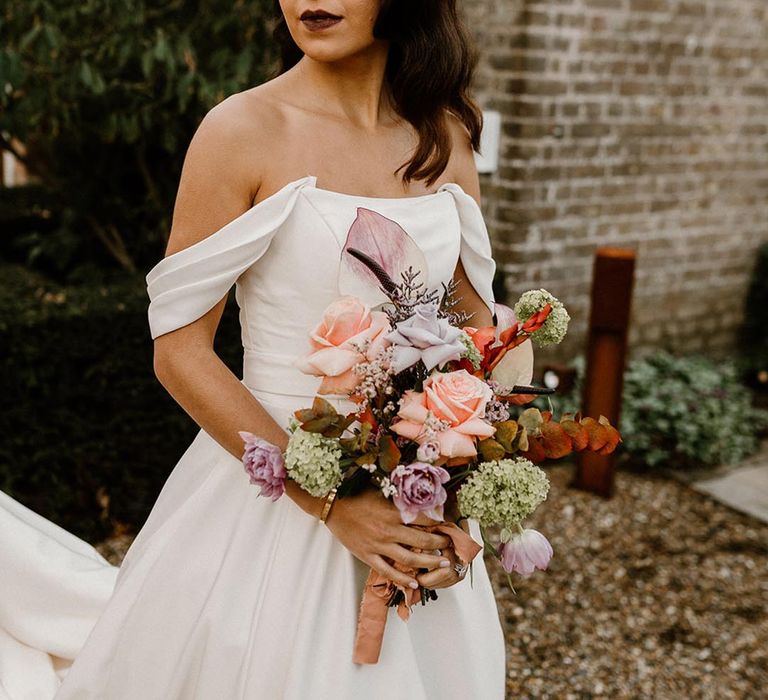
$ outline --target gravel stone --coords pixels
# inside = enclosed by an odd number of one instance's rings
[[[768,525],[732,510],[672,479],[622,472],[617,473],[615,495],[610,501],[569,487],[574,466],[562,463],[546,469],[552,484],[549,497],[525,523],[547,535],[555,551],[548,571],[538,571],[528,578],[511,575],[516,594],[510,590],[506,574],[492,555],[484,555],[495,589],[507,641],[507,698],[631,698],[719,700],[763,697],[768,680]]]

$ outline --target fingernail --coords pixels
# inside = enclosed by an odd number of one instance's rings
[[[415,581],[411,581],[409,585],[412,589],[417,589],[419,586],[419,584]]]
[[[450,561],[446,560],[441,560],[439,566],[442,568],[448,567],[450,565]]]

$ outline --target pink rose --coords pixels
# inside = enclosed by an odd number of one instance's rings
[[[420,462],[415,462],[408,465],[398,465],[392,472],[390,476],[392,485],[396,487],[397,491],[392,500],[399,510],[403,523],[408,524],[414,521],[422,511],[429,518],[442,522],[444,514],[444,504],[447,498],[447,492],[443,486],[450,478],[449,473],[443,468]]]
[[[352,369],[355,364],[372,359],[388,344],[384,337],[390,326],[386,313],[379,311],[371,311],[369,306],[353,296],[342,296],[327,307],[321,323],[310,332],[312,352],[295,362],[302,372],[316,376],[322,376],[323,380],[318,390],[318,394],[347,394],[358,385],[360,378]]]
[[[248,431],[237,431],[245,443],[245,449],[242,460],[246,472],[250,478],[250,483],[260,486],[260,494],[268,497],[275,501],[284,493],[287,473],[282,452],[277,446]]]
[[[546,569],[553,554],[551,545],[544,535],[533,529],[526,529],[521,533],[515,534],[509,541],[500,545],[497,552],[505,571],[509,573],[516,571],[524,577],[531,575],[536,568],[542,570]]]
[[[392,424],[392,430],[399,435],[420,443],[432,439],[439,443],[441,455],[448,458],[459,457],[470,457],[476,455],[475,439],[490,437],[496,429],[483,419],[487,402],[493,398],[493,392],[486,383],[462,369],[447,373],[435,372],[426,379],[423,385],[423,392],[406,391],[400,401],[399,420]],[[431,435],[424,429],[429,417],[446,422],[448,427]]]

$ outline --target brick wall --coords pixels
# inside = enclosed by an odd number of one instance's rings
[[[593,252],[600,245],[628,246],[638,252],[630,340],[632,357],[656,347],[705,352],[717,358],[733,350],[757,246],[768,239],[768,0],[465,0],[461,6],[482,53],[474,93],[483,108],[499,110],[503,116],[499,170],[482,178],[485,213],[499,264],[505,270],[510,303],[527,288],[544,286],[566,303],[573,318],[567,340],[554,352],[538,351],[539,361],[567,358],[583,350],[588,316],[588,298]]]

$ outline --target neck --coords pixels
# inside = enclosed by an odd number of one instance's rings
[[[383,124],[391,122],[393,112],[391,99],[385,80],[385,72],[388,50],[388,42],[376,41],[367,50],[337,61],[329,62],[318,61],[306,55],[296,64],[297,75],[303,84],[312,86],[311,93],[306,93],[317,110],[342,118],[365,130],[373,131]]]

